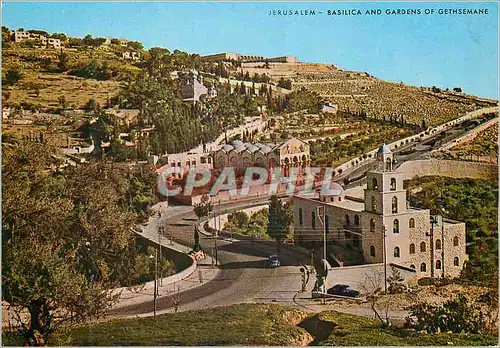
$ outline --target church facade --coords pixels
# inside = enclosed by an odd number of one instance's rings
[[[394,161],[390,149],[384,144],[377,152],[377,169],[367,173],[367,183],[364,192],[364,199],[349,197],[339,184],[338,194],[311,198],[293,196],[295,243],[307,246],[322,245],[325,227],[328,244],[337,244],[362,255],[365,263],[383,263],[385,258],[388,264],[393,263],[414,270],[418,277],[455,277],[459,276],[466,258],[466,234],[465,223],[442,218],[441,216],[431,216],[429,210],[409,207],[406,198],[406,191],[403,187],[403,173],[393,169]]]
[[[293,138],[276,145],[272,144],[252,143],[244,143],[238,140],[233,141],[232,144],[226,144],[216,151],[213,156],[215,169],[221,169],[225,167],[233,167],[239,173],[243,173],[246,168],[254,166],[269,169],[280,167],[283,175],[288,176],[291,168],[295,167],[299,171],[309,165],[310,161],[309,145],[297,138]]]

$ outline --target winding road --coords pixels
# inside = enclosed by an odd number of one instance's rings
[[[302,286],[300,266],[309,262],[309,256],[281,249],[280,258],[283,266],[273,269],[267,268],[267,258],[276,252],[276,248],[267,241],[231,240],[218,238],[217,243],[217,253],[220,269],[215,278],[199,286],[183,291],[178,294],[160,297],[157,303],[158,313],[171,311],[178,300],[180,311],[200,309],[246,302],[274,302],[290,305],[299,305],[294,301]],[[160,223],[166,230],[164,237],[184,245],[192,245],[194,228],[198,221],[191,207],[185,206],[171,206],[167,208],[161,208],[162,216]],[[425,157],[432,148],[463,134],[469,130],[457,126],[442,135],[438,134],[419,143],[413,143],[394,152],[399,163]],[[108,311],[108,317],[127,317],[152,313],[151,301],[117,308]],[[373,161],[364,163],[335,180],[342,183],[345,177],[356,178],[349,186],[358,186],[364,183],[364,173],[373,166]],[[258,199],[255,198],[222,204],[217,208],[226,211],[237,211],[254,204],[262,204],[267,202],[267,197]],[[200,236],[200,244],[205,251],[210,254],[215,240],[205,236]],[[150,231],[148,236],[156,235],[157,222],[150,220],[149,226],[144,227]]]

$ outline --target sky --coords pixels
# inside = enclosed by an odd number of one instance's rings
[[[147,49],[156,46],[202,54],[229,52],[266,56],[294,55],[302,62],[334,64],[348,70],[365,71],[381,79],[419,86],[435,86],[449,89],[459,86],[466,93],[498,99],[498,2],[356,2],[217,2],[7,2],[2,2],[2,25],[11,28],[38,29],[50,32],[63,32],[71,36],[80,37],[90,34],[96,37],[115,37],[141,41]],[[489,14],[438,14],[439,9],[486,9]],[[315,11],[315,15],[268,15],[273,10]],[[328,10],[361,10],[361,15],[328,15]],[[397,10],[420,9],[420,14],[386,14],[387,9]],[[365,10],[382,10],[380,15],[366,15]],[[435,12],[426,15],[426,10]]]

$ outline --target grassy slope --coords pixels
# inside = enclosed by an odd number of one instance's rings
[[[498,344],[498,338],[493,335],[451,334],[444,333],[438,334],[421,334],[413,333],[400,329],[381,329],[380,324],[378,321],[363,317],[340,313],[333,311],[329,311],[318,314],[318,318],[323,321],[334,323],[333,331],[329,334],[327,338],[319,341],[319,345],[348,346],[362,345],[363,346],[377,346],[396,345],[401,346],[405,345],[416,346],[477,345],[494,345]]]
[[[299,310],[274,304],[241,304],[198,311],[191,311],[146,318],[123,320],[91,325],[81,326],[60,334],[52,339],[50,345],[84,345],[101,346],[120,345],[124,346],[133,345],[145,346],[164,345],[333,345],[357,345],[372,346],[395,345],[497,345],[498,337],[491,335],[444,334],[430,335],[423,335],[397,329],[381,329],[379,322],[371,319],[332,311],[323,312],[305,319],[306,313]],[[3,343],[7,345],[16,343],[11,338]]]
[[[43,107],[57,107],[59,103],[58,98],[64,96],[69,106],[80,108],[91,98],[104,105],[108,98],[115,96],[119,90],[120,82],[115,80],[99,81],[72,76],[62,73],[48,71],[41,62],[45,59],[50,59],[52,68],[55,68],[58,61],[59,50],[31,49],[13,46],[2,51],[3,71],[10,69],[19,69],[23,76],[14,86],[7,88],[10,92],[10,96],[6,103],[11,104],[25,102],[41,105]],[[68,55],[71,69],[94,60],[101,63],[106,62],[110,67],[114,67],[124,72],[135,72],[139,69],[126,61],[120,59],[112,52],[86,50],[88,51],[63,51]],[[35,95],[37,85],[39,89],[39,96]]]

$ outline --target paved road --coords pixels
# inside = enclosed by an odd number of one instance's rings
[[[300,254],[296,256],[290,253],[283,252],[279,255],[284,266],[273,269],[267,268],[267,258],[272,254],[276,253],[276,248],[258,242],[244,241],[231,242],[218,238],[217,245],[220,270],[212,280],[204,284],[180,293],[159,298],[157,303],[158,313],[171,312],[175,306],[175,302],[179,301],[179,311],[227,305],[245,302],[278,302],[292,305],[294,297],[301,288],[301,275],[299,269],[302,262],[306,262],[307,258]],[[174,242],[186,245],[193,244],[194,225],[198,222],[191,207],[171,207],[162,211],[161,225],[165,226],[167,238],[173,237]],[[152,311],[151,300],[110,310],[107,316],[116,317],[122,317],[147,314]],[[215,240],[200,235],[200,244],[206,252],[210,253]],[[236,210],[247,206],[252,202],[247,201],[222,205],[220,208]],[[156,221],[146,228],[156,229]]]
[[[301,286],[300,264],[309,261],[302,255],[281,254],[280,258],[284,266],[274,269],[266,268],[267,257],[275,252],[274,248],[270,248],[262,243],[257,242],[241,241],[234,242],[218,239],[218,258],[220,265],[220,270],[213,280],[207,283],[179,294],[162,297],[158,300],[158,313],[171,311],[177,300],[179,304],[179,310],[189,310],[247,302],[276,302],[286,304],[298,304],[294,300]],[[159,223],[166,228],[165,238],[172,238],[175,242],[185,245],[193,244],[194,225],[198,222],[191,207],[181,206],[172,206],[162,210],[162,217]],[[112,316],[118,317],[147,314],[152,311],[151,302],[136,304],[114,309],[108,312]],[[406,155],[400,155],[417,144],[412,144],[395,152],[401,162],[419,158],[426,155],[429,150],[428,146]],[[245,207],[253,203],[262,203],[263,199],[258,200],[254,198],[243,201],[221,204],[220,208],[236,210]],[[366,163],[348,174],[342,176],[340,180],[348,175],[352,177],[360,176],[374,164]],[[199,241],[203,249],[210,254],[215,240],[202,236]],[[457,131],[450,131],[445,138],[447,142],[451,138],[460,136],[465,132]],[[147,225],[147,228],[156,230],[156,223]],[[363,179],[359,179],[353,185],[359,185]],[[433,137],[425,140],[423,144],[432,141]]]

